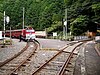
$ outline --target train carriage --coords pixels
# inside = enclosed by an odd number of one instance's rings
[[[11,30],[6,30],[5,35],[5,36],[10,37],[10,31],[11,33],[11,37],[18,38],[19,38],[21,34],[21,38],[24,40],[33,39],[35,39],[35,30],[31,27],[27,27],[24,29],[13,30],[9,31]],[[4,33],[3,34],[4,36]]]

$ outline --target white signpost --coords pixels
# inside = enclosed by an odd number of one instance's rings
[[[57,38],[57,32],[53,32],[53,38]]]
[[[57,36],[57,32],[53,32],[53,37]]]

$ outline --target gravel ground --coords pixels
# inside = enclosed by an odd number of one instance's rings
[[[2,62],[10,58],[19,52],[25,47],[26,43],[26,42],[21,41],[23,42],[19,42],[19,40],[17,39],[11,39],[13,40],[13,44],[10,46],[8,46],[4,48],[0,48],[0,62]]]
[[[30,61],[25,63],[25,65],[28,67],[22,67],[18,70],[17,69],[16,74],[18,72],[18,75],[32,75],[29,73],[31,73],[37,69],[38,67],[39,69],[39,66],[45,62],[54,55],[57,51],[50,51],[40,50],[42,51],[38,51],[33,55],[35,56],[31,57]]]
[[[16,74],[21,75],[32,75],[29,73],[31,73],[37,69],[38,69],[40,65],[41,65],[49,59],[56,53],[58,52],[55,50],[45,50],[41,49],[43,50],[39,50],[35,52],[34,56],[30,58],[30,61],[29,61],[24,64],[25,65],[23,68],[23,66],[15,72]],[[66,53],[63,54],[61,56],[57,57],[58,59],[54,59],[53,62],[48,65],[49,66],[44,67],[43,71],[41,71],[36,75],[55,75],[56,73],[54,72],[58,72],[54,70],[60,69],[56,65],[63,62],[63,60],[64,62],[67,57],[67,55],[63,55]],[[76,44],[75,46],[74,44],[73,48],[71,48],[72,46],[69,46],[71,47],[65,50],[66,51],[68,51],[70,49],[69,53],[70,51],[77,45],[79,44]],[[73,63],[75,63],[75,58],[77,57],[73,58],[72,62],[73,60]],[[51,64],[53,63],[57,63],[56,64],[54,69],[54,65]],[[72,68],[71,70],[73,71]],[[74,64],[73,65],[74,68]],[[59,60],[59,63],[58,61]]]
[[[87,46],[85,54],[86,54],[86,67],[87,75],[100,75],[100,58],[97,53],[94,47],[96,45],[93,43],[89,43]]]

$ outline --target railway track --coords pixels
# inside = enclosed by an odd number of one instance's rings
[[[46,62],[41,65],[36,69],[32,72],[33,73],[29,75],[64,75],[65,72],[67,67],[68,67],[69,64],[72,57],[75,57],[72,55],[77,55],[73,52],[82,44],[82,42],[80,43],[71,43],[67,46],[63,48],[59,51],[52,57],[46,61]],[[71,49],[71,52],[69,52],[65,51],[69,48],[67,47],[71,47],[72,51]],[[74,46],[76,47],[73,47]]]
[[[21,66],[25,66],[23,64],[28,61],[29,61],[29,59],[35,52],[37,49],[38,45],[35,41],[33,42],[29,42],[27,46],[20,52],[13,57],[8,60],[7,60],[0,65],[0,75],[16,75],[15,72],[15,71],[21,67]]]
[[[71,59],[73,62],[73,58],[71,57],[77,56],[77,53],[74,53],[74,52],[78,47],[79,46],[83,43],[81,42],[73,42],[66,45],[68,46],[66,46],[61,49],[53,51],[51,51],[45,52],[47,51],[42,52],[41,50],[36,50],[38,45],[39,47],[40,45],[39,43],[37,46],[36,42],[38,43],[36,40],[34,45],[33,42],[29,42],[28,46],[30,46],[27,49],[15,58],[14,57],[12,61],[11,59],[8,63],[3,64],[0,68],[0,75],[63,75],[67,72],[65,71],[69,72],[71,70],[67,69],[68,65],[71,65],[71,61],[70,63]],[[50,52],[53,52],[53,54],[50,54]]]

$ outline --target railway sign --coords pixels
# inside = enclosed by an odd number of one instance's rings
[[[65,21],[64,23],[65,27],[67,25],[67,21]]]
[[[57,32],[53,32],[53,36],[57,36]]]
[[[10,17],[8,16],[7,15],[6,19],[7,25],[10,21]]]

